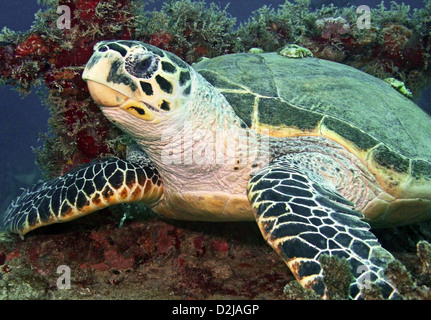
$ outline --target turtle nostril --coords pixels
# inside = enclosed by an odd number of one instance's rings
[[[97,51],[102,52],[106,52],[108,49],[108,47],[104,45],[104,46],[99,47],[97,50]]]

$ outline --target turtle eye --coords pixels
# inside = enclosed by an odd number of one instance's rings
[[[148,59],[144,59],[137,63],[135,65],[134,71],[138,73],[145,73],[151,65],[151,58],[146,58]]]
[[[133,55],[127,57],[125,63],[125,68],[128,73],[133,76],[143,79],[147,79],[151,77],[157,69],[158,65],[158,58],[151,56]]]

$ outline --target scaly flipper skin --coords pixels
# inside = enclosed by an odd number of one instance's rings
[[[155,168],[149,163],[144,163],[125,161],[118,158],[107,158],[96,160],[79,167],[56,179],[36,185],[27,190],[10,205],[5,214],[4,222],[6,229],[23,237],[26,233],[39,227],[51,224],[69,221],[91,213],[103,208],[119,203],[141,201],[150,205],[159,200],[163,192],[163,185]]]
[[[351,299],[361,299],[361,293],[358,285],[377,284],[382,290],[382,296],[390,299],[400,297],[395,288],[384,279],[384,270],[388,263],[394,259],[391,254],[381,247],[376,238],[369,230],[369,224],[361,220],[364,215],[347,207],[349,202],[340,195],[314,182],[291,161],[286,158],[282,157],[274,161],[254,175],[248,184],[248,196],[254,210],[259,227],[266,241],[278,252],[302,286],[312,289],[325,299],[326,293],[323,270],[318,260],[323,253],[332,256],[344,257],[350,262],[355,280],[351,285],[349,294]]]

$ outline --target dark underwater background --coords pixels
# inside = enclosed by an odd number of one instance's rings
[[[48,126],[47,122],[49,115],[47,108],[42,104],[35,90],[24,97],[7,85],[0,87],[0,150],[0,230],[2,226],[3,214],[11,200],[21,193],[20,188],[29,186],[43,178],[39,169],[35,164],[35,155],[32,149],[44,144],[40,136],[48,131]],[[34,15],[41,7],[36,0],[16,0],[14,1],[3,1],[0,13],[0,28],[5,26],[14,31],[28,31],[34,20]],[[237,18],[237,25],[248,20],[252,12],[265,5],[276,8],[286,0],[268,0],[264,1],[254,0],[234,0],[212,1],[206,0],[207,3],[213,2],[221,8],[227,7],[227,11],[233,16]],[[312,0],[311,5],[316,8],[332,3],[337,7],[367,5],[372,9],[382,2],[379,0],[340,0],[336,1]],[[431,115],[431,90],[429,86],[417,103]],[[422,0],[409,0],[403,2],[412,8],[420,8],[424,7]],[[147,5],[146,9],[160,9],[165,1],[155,1]],[[385,5],[389,6],[390,2],[386,0]]]

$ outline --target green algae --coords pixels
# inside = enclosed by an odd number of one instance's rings
[[[310,289],[306,289],[301,286],[298,281],[293,280],[287,284],[286,285],[283,290],[283,294],[285,299],[288,300],[321,300],[321,297],[315,293],[315,292]]]
[[[0,33],[0,42],[13,43],[15,43],[23,40],[23,33],[21,32],[17,32],[12,30],[7,27],[3,27]]]
[[[319,261],[322,265],[324,272],[324,282],[327,288],[327,293],[328,299],[335,300],[344,300],[348,299],[348,296],[350,284],[353,280],[353,276],[350,270],[351,268],[350,263],[344,258],[339,258],[335,256],[330,257],[327,255],[322,255],[319,259]]]
[[[253,12],[247,22],[241,24],[240,28],[236,31],[239,41],[236,46],[237,50],[246,51],[253,47],[257,47],[261,48],[265,51],[275,51],[281,47],[289,43],[300,44],[306,35],[313,34],[315,29],[314,24],[317,18],[317,14],[309,10],[310,0],[299,0],[294,3],[287,1],[277,10],[269,6],[265,6]]]
[[[47,294],[49,286],[43,276],[34,274],[34,273],[20,265],[17,265],[14,269],[14,273],[6,273],[0,272],[0,300],[32,300],[49,299],[51,295]]]
[[[431,244],[424,240],[422,240],[417,243],[417,254],[422,264],[422,272],[424,275],[431,276]]]
[[[202,55],[213,57],[226,53],[234,41],[234,27],[237,20],[229,14],[226,9],[222,9],[212,2],[208,8],[205,1],[195,1],[186,0],[182,1],[167,1],[163,6],[160,11],[154,11],[140,19],[136,29],[136,34],[137,38],[153,38],[153,41],[160,45],[179,53],[185,53],[184,59],[188,62],[193,62]],[[154,38],[159,35],[161,38],[159,44]],[[162,39],[163,37],[173,37],[170,41]]]

